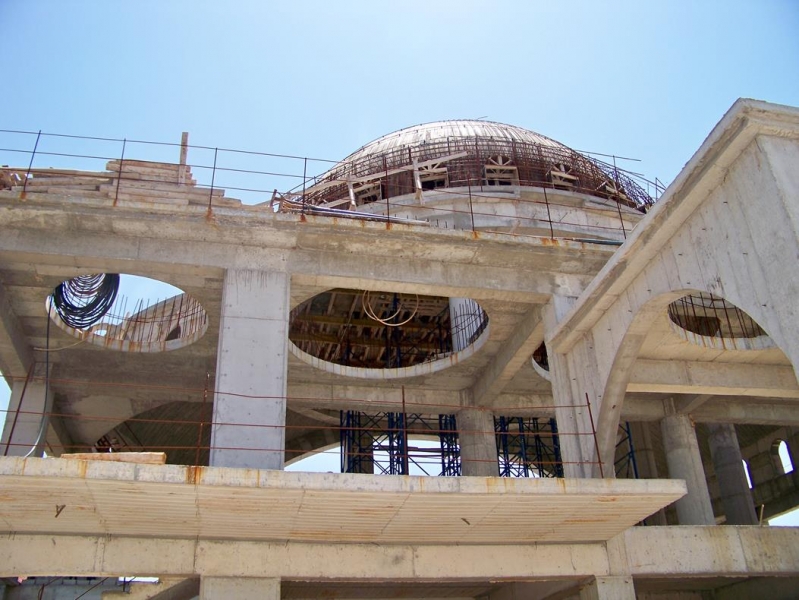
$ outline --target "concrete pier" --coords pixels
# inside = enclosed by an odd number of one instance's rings
[[[288,307],[288,277],[286,273],[243,270],[228,270],[225,275],[217,366],[216,389],[214,401],[210,465],[215,466],[282,469],[284,462],[285,432]]]
[[[757,525],[757,518],[751,494],[743,469],[742,458],[737,436],[734,425],[726,424],[707,424],[709,435],[708,439],[715,472],[720,490],[720,496],[728,525]]]

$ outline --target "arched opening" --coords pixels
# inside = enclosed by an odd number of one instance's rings
[[[747,313],[723,298],[706,292],[695,292],[684,296],[669,304],[668,315],[675,331],[681,333],[684,339],[708,347],[726,348],[730,346],[735,349],[757,349],[772,346],[772,342],[760,325]]]
[[[794,468],[787,443],[781,439],[776,439],[772,444],[770,451],[773,462],[779,473],[786,474],[793,472]]]
[[[749,465],[745,459],[742,459],[742,464],[747,483],[749,489],[753,488],[750,471]]]

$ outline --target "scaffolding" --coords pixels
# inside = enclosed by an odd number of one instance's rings
[[[629,421],[619,425],[619,433],[617,440],[615,458],[615,472],[617,478],[638,479],[639,477],[632,434]]]
[[[437,418],[424,415],[387,412],[368,414],[355,411],[340,411],[341,471],[347,473],[370,473],[392,475],[411,475],[411,468],[424,475],[459,476],[463,472],[456,417],[451,414],[439,414]],[[494,421],[498,458],[498,474],[502,477],[564,477],[556,419],[509,417],[496,417]],[[408,443],[408,435],[438,437],[438,447],[415,446]],[[441,465],[438,473],[429,467],[434,464]]]
[[[504,477],[563,477],[564,474],[556,421],[552,418],[548,419],[513,417],[494,417],[499,464],[499,476]]]

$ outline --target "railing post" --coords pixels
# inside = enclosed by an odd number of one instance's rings
[[[551,239],[554,239],[554,230],[551,215],[550,206],[548,201],[548,197],[546,187],[546,183],[545,181],[542,187],[544,194],[545,202],[547,211],[549,227],[550,229]]]
[[[472,232],[475,233],[475,226],[473,208],[472,202],[471,183],[471,177],[467,177],[467,181],[469,201],[470,215],[471,218]]]
[[[113,206],[117,206],[120,183],[122,176],[123,167],[126,145],[126,137],[123,141],[122,149],[117,179],[114,202],[113,201]]]
[[[31,172],[34,159],[38,146],[39,141],[41,136],[41,130],[38,131],[33,151],[32,151],[28,169],[27,170],[25,180],[23,183],[22,198],[25,198],[27,183]]]
[[[208,207],[209,213],[212,209],[212,201],[214,189],[215,179],[215,173],[217,164],[218,148],[215,148],[214,157],[213,167],[212,172],[212,179],[210,188],[209,199],[209,205]]]
[[[206,377],[200,414],[198,433],[194,467],[195,466],[200,466],[200,457],[202,438],[204,423],[204,411],[208,396],[210,373],[206,372]]]

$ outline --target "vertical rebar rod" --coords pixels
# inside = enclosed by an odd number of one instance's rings
[[[387,214],[386,228],[389,229],[391,225],[390,220],[391,216],[390,211],[389,193],[388,172],[387,164],[385,156],[383,158],[383,164],[385,175],[385,181],[386,205],[386,216]]]
[[[550,231],[551,239],[554,239],[554,232],[551,214],[550,209],[550,205],[548,201],[548,196],[545,184],[542,187],[544,194],[545,201],[547,212],[548,220]]]
[[[209,195],[209,211],[212,207],[212,203],[215,181],[215,175],[217,164],[218,148],[214,148],[214,159],[212,171],[212,177]]]
[[[304,218],[306,206],[306,191],[307,169],[307,156],[302,160],[304,161],[303,172],[303,181],[302,202],[302,206],[301,213]]]
[[[22,193],[24,198],[26,192],[27,184],[31,172],[34,159],[38,146],[39,141],[41,136],[41,130],[39,130],[36,139],[33,151],[32,150],[31,157],[26,174],[25,180],[23,183],[23,188]]]
[[[475,226],[473,208],[472,202],[471,181],[471,177],[468,177],[467,180],[469,203],[471,222],[473,234],[475,231]]]
[[[621,210],[621,205],[618,196],[614,199],[617,205],[617,209],[624,238],[626,241],[626,230],[624,226],[623,218]],[[620,189],[621,189],[619,181],[618,169],[616,163],[616,157],[614,154],[613,160],[615,179],[615,183],[617,194],[618,195]]]
[[[122,177],[123,166],[126,146],[126,139],[123,139],[123,143],[122,148],[121,155],[117,177],[114,202],[113,201],[113,206],[117,206],[120,184]]]
[[[196,450],[194,466],[200,466],[200,455],[204,422],[204,410],[206,405],[208,394],[208,388],[210,377],[210,372],[206,372],[206,377],[201,406]]]
[[[596,428],[594,423],[592,411],[588,394],[586,391],[585,395],[586,399],[586,404],[588,409],[591,425],[597,459],[599,467],[600,475],[604,479],[604,472],[602,458],[600,454],[600,450],[596,433]]]

